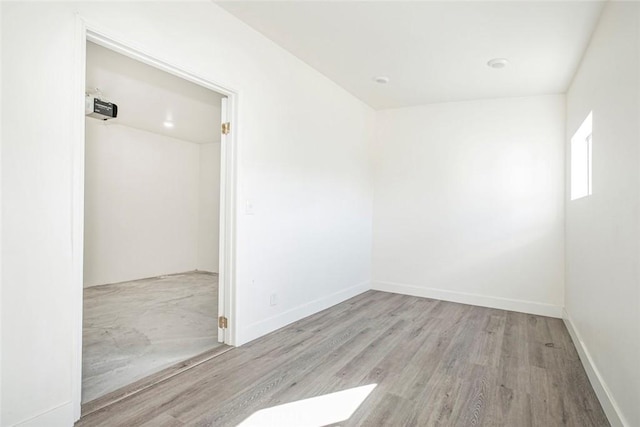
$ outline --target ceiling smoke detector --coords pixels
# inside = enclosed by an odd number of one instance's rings
[[[385,84],[389,82],[389,77],[385,76],[375,76],[373,80],[377,83],[381,84]]]
[[[487,64],[490,68],[497,69],[501,69],[506,67],[509,63],[507,59],[503,58],[494,58],[487,62]]]

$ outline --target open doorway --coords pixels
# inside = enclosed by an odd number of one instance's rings
[[[117,118],[109,118],[107,114],[90,114],[85,120],[84,174],[83,311],[82,354],[82,403],[96,402],[160,372],[167,371],[178,363],[215,353],[225,342],[224,331],[219,328],[220,307],[225,305],[219,278],[224,268],[224,217],[221,201],[221,180],[224,170],[221,127],[226,113],[226,96],[95,43],[86,42],[86,89],[89,106],[96,102],[117,105]]]

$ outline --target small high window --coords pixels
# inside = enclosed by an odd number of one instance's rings
[[[592,111],[589,114],[571,139],[571,200],[575,200],[592,194]]]

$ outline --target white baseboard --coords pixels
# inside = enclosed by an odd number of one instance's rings
[[[73,406],[71,402],[67,402],[36,416],[13,425],[19,427],[69,427],[74,425]]]
[[[411,285],[388,282],[377,281],[372,283],[372,289],[382,291],[415,296],[473,305],[519,312],[539,315],[557,318],[562,318],[563,307],[549,304],[520,300],[474,294],[422,287]]]
[[[595,392],[612,427],[629,427],[632,425],[626,421],[593,360],[570,316],[566,310],[563,310],[563,319],[569,333],[578,352],[580,359]]]
[[[281,328],[289,324],[340,303],[364,292],[370,290],[370,282],[366,281],[352,287],[342,290],[330,295],[320,298],[258,322],[249,325],[238,332],[236,345],[241,345]]]

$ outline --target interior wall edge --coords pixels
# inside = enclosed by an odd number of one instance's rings
[[[576,349],[579,355],[580,360],[586,372],[590,382],[603,409],[612,427],[631,427],[631,424],[627,422],[602,376],[588,350],[570,315],[565,308],[562,317]]]
[[[137,126],[129,124],[118,122],[109,122],[101,121],[96,124],[107,127],[120,127],[133,130],[147,134],[161,137],[167,139],[167,140],[177,144],[193,144],[198,146],[220,143],[218,142],[210,142],[202,143],[190,140],[164,134],[147,129]],[[85,121],[92,121],[97,119],[89,117],[85,117]]]
[[[240,346],[299,320],[317,313],[363,293],[371,289],[371,283],[368,279],[349,288],[341,290],[332,294],[298,306],[276,315],[249,325],[238,331],[237,337],[236,346]]]
[[[374,281],[371,288],[375,290],[400,294],[446,301],[477,306],[551,317],[556,318],[562,318],[563,307],[561,306],[543,303],[499,297],[452,291],[448,290],[418,286],[408,284],[379,281]]]
[[[2,198],[0,195],[0,311],[2,306],[2,285],[3,281],[2,266],[3,261],[2,252],[3,243],[2,236]],[[1,134],[2,124],[2,71],[0,66],[0,192],[2,187],[2,142],[2,132]],[[0,314],[0,378],[2,378],[2,335],[3,337],[2,328],[2,317]],[[0,381],[0,426],[2,423],[2,381]],[[0,4],[0,24],[2,24],[2,7]],[[2,45],[2,33],[0,30],[0,49]],[[0,62],[1,60],[1,54],[0,56]]]
[[[506,102],[530,99],[541,98],[566,97],[568,89],[563,92],[554,92],[538,94],[510,96],[492,97],[478,98],[464,99],[451,101],[435,102],[418,104],[399,107],[395,107],[383,108],[375,110],[375,114],[390,112],[417,109],[429,107],[471,103],[478,103],[494,101],[501,102]]]

